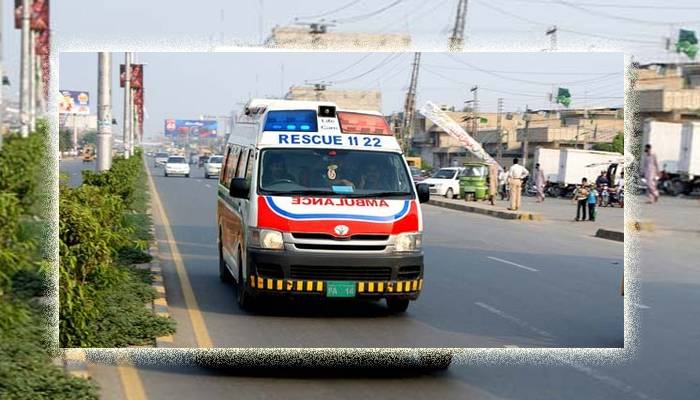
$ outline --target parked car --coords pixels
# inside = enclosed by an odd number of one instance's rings
[[[218,177],[222,167],[223,156],[216,155],[210,157],[204,165],[205,174],[205,178],[208,179],[211,177]]]
[[[427,184],[431,195],[434,194],[440,195],[449,198],[454,198],[459,192],[459,177],[465,168],[462,167],[448,167],[439,169],[434,175],[420,182],[423,184]]]
[[[188,178],[190,174],[190,167],[186,160],[184,156],[170,156],[167,160],[164,167],[164,176],[167,177],[171,175],[183,175]]]

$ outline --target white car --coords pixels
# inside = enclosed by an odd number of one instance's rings
[[[167,177],[171,175],[183,175],[188,178],[190,174],[190,167],[186,160],[184,156],[169,156],[164,166],[164,176]]]
[[[169,155],[169,154],[164,152],[159,152],[154,155],[154,167],[158,167],[163,165],[167,162]]]
[[[205,174],[205,178],[208,179],[211,177],[219,176],[222,167],[223,157],[219,155],[215,155],[210,157],[204,165]]]
[[[433,176],[420,182],[420,184],[427,184],[431,195],[435,194],[447,197],[448,198],[453,198],[459,195],[459,178],[464,169],[463,167],[450,167],[446,168],[442,168],[436,172]]]

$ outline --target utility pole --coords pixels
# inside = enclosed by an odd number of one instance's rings
[[[28,68],[29,70],[29,106],[28,110],[29,118],[29,128],[30,132],[35,131],[36,125],[36,103],[37,99],[36,94],[36,54],[35,49],[36,33],[30,29],[29,36],[29,64]]]
[[[455,23],[453,27],[451,35],[449,39],[449,51],[462,51],[464,47],[464,30],[466,22],[467,6],[469,0],[458,0],[457,10],[455,19]]]
[[[414,55],[414,59],[412,67],[411,79],[405,101],[402,132],[402,150],[407,156],[409,153],[411,141],[413,137],[414,123],[413,123],[415,111],[415,100],[421,53],[417,51]]]
[[[472,123],[472,135],[475,139],[478,132],[479,122],[479,116],[478,93],[478,86],[474,85],[470,90],[473,94],[472,105],[472,116],[473,114]]]
[[[97,122],[98,126],[97,143],[97,172],[111,170],[112,158],[112,121],[111,98],[111,53],[101,52],[98,55],[98,95]]]
[[[124,111],[123,134],[123,139],[125,148],[124,155],[127,160],[130,157],[131,153],[132,130],[131,129],[132,122],[131,94],[131,52],[125,52],[125,66],[124,70],[125,75],[124,84]]]
[[[522,150],[523,148],[522,160],[522,164],[525,168],[527,164],[528,153],[529,135],[530,112],[528,107],[526,104],[525,111],[523,118],[525,121],[525,127]]]
[[[22,0],[21,41],[21,57],[20,80],[20,133],[22,137],[28,137],[29,133],[29,94],[30,86],[29,82],[30,76],[29,64],[30,52],[30,14],[31,0]]]
[[[554,25],[547,29],[546,34],[548,36],[550,36],[550,50],[552,51],[556,51],[557,49],[557,27],[558,26]]]
[[[497,135],[498,139],[497,144],[497,158],[499,162],[501,162],[502,156],[502,139],[503,141],[502,132],[502,122],[503,102],[503,98],[498,98],[497,107]]]

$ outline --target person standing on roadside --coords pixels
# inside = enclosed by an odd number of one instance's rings
[[[509,210],[518,210],[521,204],[522,182],[529,174],[528,170],[524,167],[518,164],[520,159],[514,157],[513,163],[508,172],[508,180],[510,191],[510,206]]]
[[[572,201],[577,204],[576,221],[585,221],[586,219],[587,206],[588,194],[589,194],[588,189],[587,178],[583,178],[580,186],[575,189],[574,194]]]
[[[643,171],[647,186],[647,191],[649,198],[648,205],[658,201],[659,194],[657,186],[657,179],[659,175],[659,169],[656,154],[651,149],[651,144],[646,144],[644,149],[645,154],[643,166]]]
[[[588,205],[589,219],[589,221],[595,221],[596,215],[596,207],[598,195],[598,193],[595,187],[592,184],[589,190],[587,201]]]
[[[545,201],[544,191],[545,181],[545,177],[539,163],[535,164],[535,170],[534,174],[535,178],[535,184],[537,195],[537,203]]]
[[[508,177],[508,172],[504,167],[499,173],[498,179],[499,181],[499,186],[501,194],[501,200],[504,200],[508,195],[507,185]]]

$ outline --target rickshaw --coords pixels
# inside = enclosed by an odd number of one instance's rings
[[[486,197],[488,190],[488,184],[487,180],[489,173],[489,166],[487,163],[477,162],[469,162],[463,164],[464,169],[459,177],[460,193],[460,198],[462,198],[466,201],[475,201],[482,200]]]

